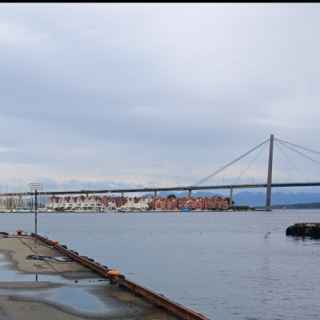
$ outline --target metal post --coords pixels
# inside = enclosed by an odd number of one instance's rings
[[[34,194],[34,206],[35,222],[35,233],[37,236],[37,228],[38,230],[37,226],[38,222],[37,220],[38,206],[38,191],[39,190],[35,189]]]
[[[231,186],[230,191],[230,203],[229,201],[230,205],[230,210],[233,206],[233,189]]]
[[[267,181],[266,198],[266,211],[271,211],[271,207],[272,187],[272,177],[273,159],[273,153],[274,139],[274,135],[272,134],[270,135],[269,152],[268,171]]]

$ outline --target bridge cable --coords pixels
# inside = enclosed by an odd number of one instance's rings
[[[298,150],[293,147],[286,144],[278,140],[280,143],[281,144],[285,147],[296,153],[309,160],[319,165],[320,165],[320,161],[314,159],[302,152]]]
[[[313,153],[318,154],[320,155],[320,151],[317,151],[300,145],[294,143],[288,142],[288,141],[276,138],[274,139],[276,140],[283,143],[290,145],[293,147],[295,147],[303,150],[306,151]]]
[[[290,165],[290,166],[292,170],[297,172],[302,176],[304,176],[304,174],[301,174],[302,172],[300,168],[291,160],[287,153],[285,149],[280,143],[279,141],[276,141],[276,145],[278,148],[278,149],[285,159]],[[289,178],[289,175],[288,176]]]
[[[270,139],[269,138],[252,148],[248,151],[230,162],[226,164],[220,168],[215,171],[211,174],[200,180],[192,186],[197,186],[208,180],[213,177],[217,175],[226,169],[242,159],[268,142],[269,142]]]
[[[263,152],[265,149],[266,143],[265,145],[261,145],[261,149],[260,150],[257,154],[250,162],[246,168],[242,171],[236,179],[235,182],[235,184],[238,184],[242,176],[252,167],[253,163],[255,163],[260,157],[263,153]]]
[[[283,156],[286,161],[290,166],[290,168],[297,172],[299,174],[304,177],[306,177],[305,175],[296,164],[290,157],[287,152],[287,150],[278,142],[280,141],[275,141],[275,144],[280,152],[279,153]],[[292,203],[296,203],[296,198],[294,193],[290,192],[288,192],[287,195],[287,201]],[[288,173],[286,175],[288,179],[289,182],[290,180],[290,173],[285,170],[284,171]]]

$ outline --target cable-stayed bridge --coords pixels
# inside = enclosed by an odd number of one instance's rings
[[[21,196],[43,195],[47,196],[81,194],[119,194],[123,195],[126,193],[148,193],[153,192],[155,197],[160,192],[186,191],[190,197],[193,191],[206,190],[229,190],[232,201],[234,191],[240,189],[245,189],[264,188],[266,192],[265,208],[267,211],[271,210],[272,198],[272,188],[314,187],[320,186],[320,180],[310,181],[280,182],[273,182],[273,175],[274,147],[276,143],[282,153],[285,155],[285,150],[292,152],[309,161],[320,166],[320,161],[310,155],[320,155],[319,151],[280,139],[271,134],[269,138],[263,141],[252,148],[195,183],[191,185],[182,186],[162,187],[128,188],[91,190],[90,189],[54,191],[40,191],[36,189],[32,192],[12,192],[0,193],[0,197]],[[211,179],[225,171],[253,153],[261,149],[266,146],[268,146],[267,175],[265,182],[261,183],[210,184],[206,184]]]

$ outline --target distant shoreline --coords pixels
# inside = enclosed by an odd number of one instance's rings
[[[320,203],[316,202],[317,203],[304,203],[288,204],[284,204],[272,205],[272,209],[320,209]],[[259,209],[264,208],[261,206],[257,206],[254,208]]]

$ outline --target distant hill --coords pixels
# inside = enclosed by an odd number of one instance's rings
[[[320,209],[320,202],[316,202],[318,203],[299,203],[295,204],[277,205],[273,205],[272,208],[277,209]]]
[[[320,203],[320,192],[283,192],[272,192],[272,206],[287,205],[293,205],[314,204]],[[241,191],[234,195],[234,200],[236,204],[243,205],[257,206],[261,206],[265,204],[265,192],[259,192]]]

